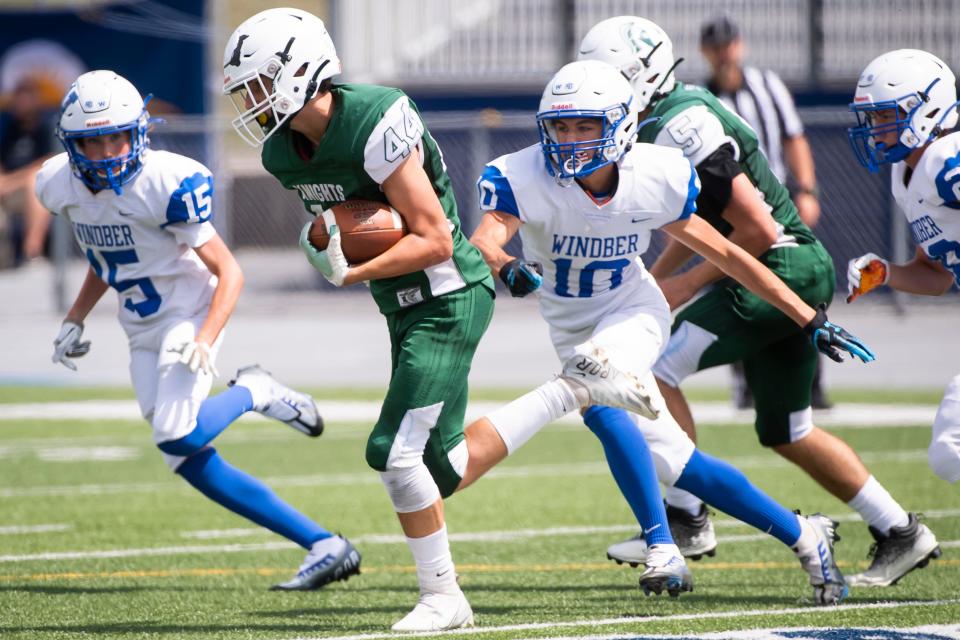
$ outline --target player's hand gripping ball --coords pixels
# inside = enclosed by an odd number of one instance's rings
[[[408,231],[405,221],[395,209],[381,202],[362,200],[349,200],[331,207],[316,218],[310,227],[309,240],[313,247],[321,251],[326,250],[330,237],[329,228],[335,224],[339,229],[343,254],[349,264],[353,265],[364,262],[382,254],[398,242]]]

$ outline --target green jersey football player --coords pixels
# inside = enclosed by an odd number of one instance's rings
[[[694,420],[678,384],[697,371],[742,360],[756,407],[755,428],[761,443],[799,466],[828,491],[855,510],[881,537],[908,527],[918,541],[930,532],[905,511],[873,476],[848,444],[813,424],[810,392],[818,351],[786,316],[733,281],[721,281],[723,273],[706,261],[674,276],[692,255],[687,248],[672,239],[651,269],[673,309],[679,307],[708,285],[714,286],[676,316],[670,341],[653,370],[671,413],[695,440]],[[585,36],[578,51],[580,59],[600,59],[620,69],[633,86],[642,125],[638,133],[639,141],[680,148],[696,168],[703,187],[697,201],[697,213],[767,266],[811,306],[828,306],[834,294],[835,276],[832,258],[799,217],[786,187],[773,174],[751,128],[707,90],[675,81],[673,71],[680,60],[674,60],[671,40],[661,28],[647,19],[624,16],[599,22]],[[702,555],[717,545],[703,504],[688,493],[668,486],[666,494],[674,537],[680,547]],[[906,556],[890,561],[897,571],[894,582],[926,559],[928,549],[901,545]],[[611,547],[609,556],[629,562],[642,550],[642,541],[633,540]]]
[[[458,584],[449,546],[442,499],[467,486],[543,426],[569,412],[595,403],[650,414],[649,398],[636,376],[612,368],[601,351],[579,354],[565,363],[563,374],[464,429],[467,377],[475,350],[492,317],[494,290],[490,269],[462,232],[451,185],[439,148],[422,121],[414,103],[399,89],[359,84],[334,84],[331,79],[340,73],[340,61],[321,19],[296,9],[271,9],[253,16],[238,27],[226,45],[224,57],[224,93],[231,97],[238,112],[232,125],[247,142],[262,147],[262,165],[288,189],[296,190],[308,212],[316,216],[343,200],[374,200],[390,205],[404,218],[409,232],[385,252],[361,264],[348,264],[343,254],[339,230],[331,224],[328,248],[320,252],[310,244],[306,224],[299,243],[311,264],[337,287],[366,281],[388,325],[392,347],[392,376],[379,418],[367,442],[366,462],[381,475],[416,563],[421,596],[416,607],[392,628],[404,631],[428,631],[472,625],[473,613]],[[537,265],[514,261],[498,273],[514,294],[526,293],[540,283]],[[290,589],[313,589],[313,566],[339,562],[334,558],[308,558],[297,578],[285,585]]]

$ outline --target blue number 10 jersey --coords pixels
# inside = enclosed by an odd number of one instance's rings
[[[520,229],[525,259],[542,263],[544,270],[544,282],[539,294],[541,313],[551,326],[573,332],[595,323],[629,297],[632,303],[646,299],[650,304],[665,307],[664,298],[638,257],[648,248],[652,230],[691,215],[696,209],[696,200],[700,187],[696,172],[680,150],[647,144],[635,144],[620,162],[618,182],[614,196],[600,205],[576,183],[561,184],[547,172],[539,144],[501,157],[488,164],[478,182],[481,210],[495,210],[518,217],[523,223]]]

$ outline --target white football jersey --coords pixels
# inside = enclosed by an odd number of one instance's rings
[[[638,143],[620,161],[618,186],[612,198],[600,205],[575,182],[564,186],[548,173],[539,144],[501,157],[488,164],[478,182],[481,209],[498,211],[516,216],[524,223],[520,229],[525,259],[542,263],[544,283],[538,292],[542,316],[554,327],[566,331],[576,331],[593,324],[628,299],[633,303],[647,298],[652,306],[666,307],[661,291],[638,258],[648,248],[652,230],[688,216],[695,211],[700,182],[692,166],[680,150]]]
[[[909,178],[909,182],[906,186],[903,180],[909,168],[904,161],[894,164],[891,171],[891,188],[893,196],[907,217],[914,242],[932,259],[936,260],[953,273],[957,284],[960,285],[960,131],[940,138],[929,145]]]
[[[216,233],[211,222],[213,183],[209,169],[192,159],[164,151],[145,150],[141,174],[123,186],[121,196],[109,189],[94,193],[73,175],[66,152],[46,161],[37,176],[36,193],[45,208],[65,218],[71,223],[76,240],[95,273],[118,293],[119,299],[118,317],[128,336],[173,318],[191,317],[204,310],[210,302],[217,281],[193,250],[211,239]]]

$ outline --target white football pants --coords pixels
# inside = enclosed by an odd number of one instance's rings
[[[213,376],[202,372],[191,373],[187,366],[178,362],[180,354],[174,351],[184,343],[193,340],[206,316],[205,312],[192,318],[176,319],[137,335],[137,347],[130,351],[130,374],[142,416],[152,425],[154,442],[159,443],[179,439],[190,433],[196,425],[196,417],[201,404],[207,397],[212,386]],[[174,471],[185,458],[167,454],[161,451],[164,461]],[[223,339],[224,330],[211,348],[211,358],[215,359]]]
[[[629,414],[644,436],[653,458],[659,480],[671,487],[679,477],[696,446],[670,414],[651,371],[670,335],[669,313],[663,313],[663,309],[637,305],[608,313],[594,326],[573,332],[551,328],[551,338],[560,361],[564,362],[576,353],[588,353],[593,346],[602,348],[613,366],[620,370],[630,372],[640,378],[659,413],[659,419],[652,421],[635,414]]]

